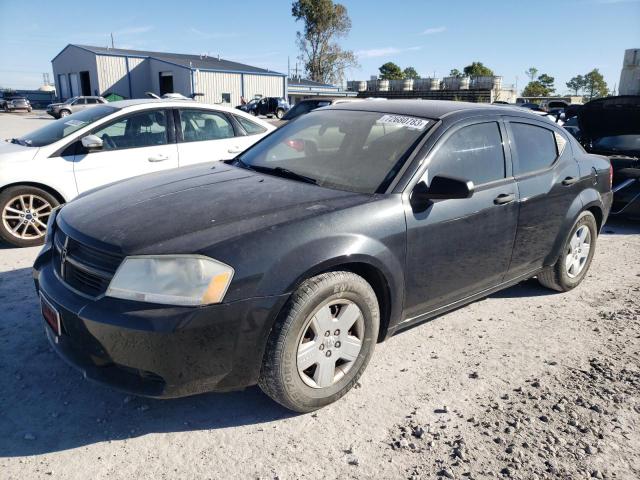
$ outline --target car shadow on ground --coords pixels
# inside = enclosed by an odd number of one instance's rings
[[[610,217],[607,222],[603,227],[601,233],[603,234],[626,235],[631,235],[640,234],[640,219],[635,220],[619,217]]]
[[[255,386],[244,391],[221,394],[206,394],[173,400],[156,400],[130,396],[83,379],[79,372],[67,364],[52,351],[44,334],[45,325],[41,318],[29,267],[7,272],[0,272],[0,418],[0,457],[28,456],[70,449],[105,441],[120,440],[157,432],[175,432],[219,429],[269,423],[295,415],[272,401]]]

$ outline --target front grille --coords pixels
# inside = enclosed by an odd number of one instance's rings
[[[61,279],[68,285],[79,292],[95,297],[105,293],[112,278],[123,259],[123,256],[95,248],[82,243],[65,234],[59,227],[54,236],[54,263],[55,269]]]

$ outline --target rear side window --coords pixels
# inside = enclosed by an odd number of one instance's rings
[[[229,120],[222,114],[215,112],[203,110],[181,110],[180,112],[182,133],[184,142],[204,141],[224,139],[234,137],[234,131]]]
[[[439,148],[429,169],[429,178],[438,175],[449,176],[472,181],[476,186],[504,178],[505,174],[505,160],[500,130],[496,121],[468,126],[460,129],[453,133]]]
[[[238,115],[233,115],[246,132],[249,135],[263,133],[266,131],[266,128],[251,121],[243,117]]]
[[[511,122],[511,128],[514,137],[512,143],[515,147],[517,159],[516,165],[514,165],[515,171],[515,175],[521,175],[546,168],[552,165],[557,158],[558,154],[555,137],[552,131],[545,128],[529,124],[521,123]]]

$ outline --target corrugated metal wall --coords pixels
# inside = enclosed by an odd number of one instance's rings
[[[252,74],[244,74],[244,96],[247,100],[254,98],[255,95],[261,95],[264,97],[285,97],[283,77],[279,76],[256,75]]]
[[[241,104],[241,74],[203,71],[196,71],[194,74],[194,89],[196,93],[203,93],[204,96],[195,97],[199,102],[215,104],[223,103],[222,93],[230,94],[230,101],[229,106],[235,106]]]
[[[128,59],[129,63],[129,70],[131,81],[131,98],[146,98],[145,92],[151,89],[150,80],[150,62],[148,59],[131,57]]]
[[[97,55],[96,60],[100,94],[111,93],[115,93],[127,98],[130,98],[129,86],[129,82],[127,78],[127,74],[126,57],[114,56]],[[128,61],[136,60],[132,58]]]

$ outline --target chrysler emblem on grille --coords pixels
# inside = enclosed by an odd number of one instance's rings
[[[68,251],[69,237],[66,237],[63,247],[61,251],[61,261],[60,272],[63,279],[65,276],[65,266],[67,261]]]

